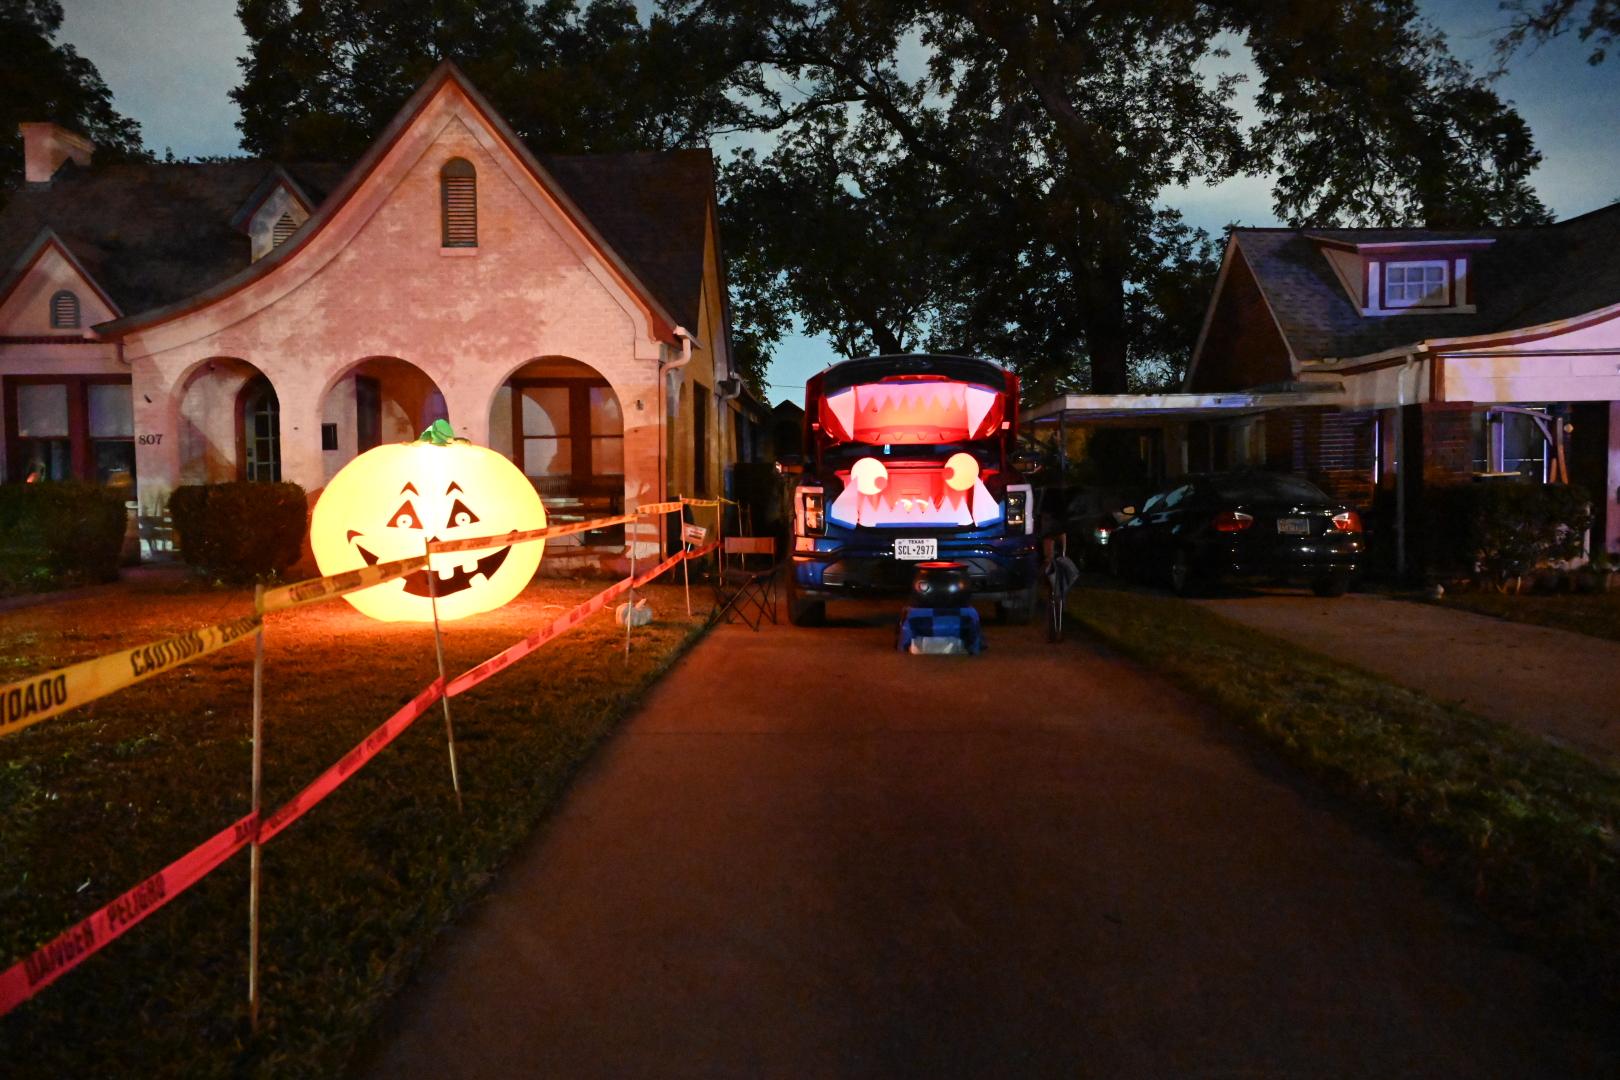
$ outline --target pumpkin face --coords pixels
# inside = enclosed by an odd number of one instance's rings
[[[525,475],[500,453],[464,441],[438,442],[425,439],[414,442],[379,446],[356,457],[335,475],[315,505],[310,528],[311,546],[323,576],[423,554],[425,541],[476,537],[544,527],[547,519],[538,495]],[[428,574],[433,572],[439,619],[451,621],[508,604],[529,583],[542,558],[543,540],[523,544],[432,555],[428,569],[344,596],[360,612],[382,621],[432,621]]]

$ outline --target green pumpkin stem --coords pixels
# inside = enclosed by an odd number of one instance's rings
[[[448,446],[454,443],[468,441],[454,435],[453,428],[446,419],[440,419],[435,421],[426,429],[422,432],[417,441],[425,442],[438,446]]]

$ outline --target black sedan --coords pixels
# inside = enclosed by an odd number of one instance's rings
[[[1366,548],[1359,515],[1306,481],[1286,474],[1249,471],[1238,473],[1183,477],[1174,487],[1148,498],[1135,515],[1113,531],[1109,542],[1110,564],[1116,575],[1130,579],[1167,581],[1177,593],[1187,593],[1200,585],[1235,577],[1307,581],[1318,596],[1338,596],[1346,592]]]

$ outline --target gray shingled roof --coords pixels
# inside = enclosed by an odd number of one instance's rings
[[[1362,356],[1432,339],[1475,335],[1538,325],[1620,303],[1620,203],[1549,226],[1473,230],[1377,229],[1238,229],[1233,231],[1295,354],[1302,360]],[[1311,236],[1357,243],[1493,238],[1496,243],[1473,254],[1470,269],[1477,310],[1475,314],[1427,314],[1374,317],[1360,316]]]
[[[128,316],[185,300],[245,269],[250,263],[250,243],[231,221],[276,166],[267,160],[242,159],[218,163],[138,163],[62,168],[48,186],[29,185],[13,193],[0,214],[0,277],[12,269],[45,227],[52,229]],[[668,312],[694,330],[701,293],[704,228],[713,188],[712,157],[706,150],[551,158],[543,164]],[[317,204],[338,185],[349,167],[330,163],[282,166]]]

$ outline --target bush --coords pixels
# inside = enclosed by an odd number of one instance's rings
[[[1431,570],[1464,574],[1483,582],[1497,583],[1553,562],[1578,558],[1583,552],[1584,538],[1591,521],[1590,499],[1584,490],[1576,486],[1544,485],[1521,482],[1488,482],[1452,487],[1433,487],[1425,493],[1425,526]]]
[[[308,512],[305,491],[295,483],[237,482],[179,487],[170,496],[169,507],[179,549],[185,562],[212,576],[235,583],[247,583],[280,574],[299,560],[307,526]]]
[[[0,593],[34,591],[64,585],[116,580],[127,526],[125,492],[80,482],[47,483],[0,485]]]

